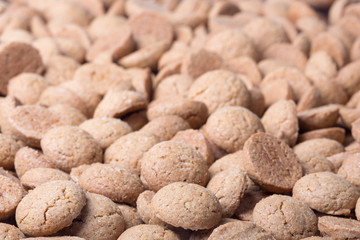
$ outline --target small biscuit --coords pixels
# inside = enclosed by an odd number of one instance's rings
[[[237,106],[228,106],[217,110],[217,111],[210,115],[206,123],[203,128],[210,140],[214,142],[217,146],[226,151],[231,153],[242,149],[246,140],[252,135],[256,133],[264,131],[263,125],[258,117],[246,108]]]
[[[333,127],[331,128],[327,128],[310,131],[304,133],[299,135],[298,139],[298,143],[300,143],[311,139],[318,138],[326,138],[338,141],[339,143],[343,143],[345,139],[345,131],[343,128],[337,127]]]
[[[4,220],[11,216],[15,213],[15,209],[16,209],[23,196],[23,189],[20,184],[20,183],[7,176],[1,174],[0,177],[0,220]]]
[[[253,216],[254,223],[258,226],[263,228],[268,232],[272,233],[276,239],[299,239],[312,236],[316,234],[318,230],[317,227],[317,218],[314,212],[304,203],[294,198],[288,196],[276,194],[263,199],[257,203],[254,209]]]
[[[8,170],[14,169],[14,161],[16,153],[20,148],[20,147],[14,139],[9,136],[4,134],[0,134],[0,167],[2,167]]]
[[[306,175],[311,173],[320,172],[335,172],[335,165],[324,156],[315,152],[310,150],[311,151],[300,151],[302,152],[297,151],[295,152],[299,160],[300,165],[302,166],[303,174]]]
[[[230,170],[241,170],[245,171],[244,162],[245,155],[243,151],[241,150],[234,153],[228,154],[217,160],[209,167],[210,178],[214,177],[217,174],[223,171]]]
[[[180,240],[180,239],[174,232],[163,227],[158,225],[141,224],[130,228],[125,231],[118,239],[119,240],[131,240],[135,239],[150,240],[154,239],[161,240]]]
[[[79,185],[84,189],[90,192],[100,194],[105,196],[116,202],[122,202],[131,204],[135,203],[137,198],[139,194],[145,190],[138,176],[134,173],[130,171],[126,168],[119,166],[112,166],[105,164],[93,164],[82,173],[79,178]]]
[[[77,237],[67,236],[62,236],[60,237],[40,237],[28,238],[26,239],[35,240],[85,240],[85,239]]]
[[[183,97],[187,97],[187,93],[191,86],[193,81],[191,77],[186,75],[176,74],[174,74],[163,79],[157,86],[154,90],[154,99],[164,98],[176,96]]]
[[[66,125],[77,126],[81,124],[82,122],[86,121],[87,117],[79,110],[76,108],[72,107],[68,105],[62,104],[55,104],[57,105],[53,105],[48,108],[49,110],[54,112],[59,115],[60,115],[61,120],[59,121],[63,124],[61,125]]]
[[[138,225],[143,224],[143,222],[136,208],[129,206],[125,204],[118,204],[118,207],[124,219],[125,225],[125,229],[127,229]]]
[[[50,57],[49,58],[45,75],[44,74],[46,81],[49,85],[58,85],[66,82],[72,80],[73,77],[76,71],[80,66],[78,62],[71,58],[66,56],[60,55],[54,55]]]
[[[258,133],[251,136],[246,142],[243,149],[245,156],[244,161],[244,166],[251,179],[253,180],[265,189],[271,192],[280,193],[290,191],[293,187],[296,181],[302,177],[302,170],[297,157],[293,150],[284,142],[266,133]]]
[[[155,194],[155,192],[149,190],[145,190],[147,191],[142,192],[139,196],[136,203],[137,207],[137,210],[142,220],[147,224],[152,224],[167,227],[167,224],[158,218],[151,207],[151,201]]]
[[[322,216],[324,217],[319,217],[318,226],[320,233],[323,235],[331,237],[331,239],[337,239],[341,240],[350,239],[359,239],[360,237],[360,225],[359,221],[355,221],[357,220],[343,218],[330,216]]]
[[[132,130],[128,124],[118,119],[112,118],[94,118],[83,122],[79,127],[84,130],[91,134],[94,139],[98,142],[103,149],[107,148],[119,138],[131,132]]]
[[[128,168],[132,171],[140,175],[140,161],[143,156],[143,154],[156,144],[159,143],[159,138],[154,135],[150,133],[137,131],[126,135],[121,137],[117,140],[111,145],[107,148],[104,154],[104,162],[116,165],[121,165]]]
[[[314,209],[320,212],[335,215],[350,215],[351,210],[355,208],[356,202],[360,195],[360,192],[356,185],[353,184],[342,176],[328,172],[319,172],[306,175],[297,181],[293,189],[293,197],[304,202]]]
[[[49,168],[33,168],[29,170],[21,177],[21,183],[25,188],[30,189],[36,188],[38,186],[44,183],[52,181],[61,180],[71,180],[69,175],[68,174],[57,169]]]
[[[337,106],[331,105],[326,105],[328,106],[324,106],[311,109],[302,111],[303,112],[298,113],[299,124],[301,129],[307,131],[317,129],[333,127],[335,124],[339,116],[339,109]]]
[[[221,219],[221,206],[214,194],[205,188],[196,184],[177,182],[168,185],[158,191],[153,198],[151,202],[151,206],[157,217],[169,224],[176,227],[181,227],[185,229],[195,230],[209,229],[217,225]]]
[[[0,239],[4,239],[5,240],[9,239],[14,240],[19,240],[25,238],[25,235],[16,227],[12,225],[4,223],[0,223]]]
[[[70,172],[73,167],[79,166],[83,164],[89,164],[97,162],[102,162],[103,157],[101,147],[91,135],[78,127],[70,126],[63,126],[61,127],[53,128],[46,133],[41,141],[41,146],[43,151],[45,155],[54,166],[66,172]]]
[[[116,240],[121,234],[125,229],[125,222],[122,215],[120,210],[116,204],[108,198],[104,196],[97,194],[88,192],[86,195],[86,206],[82,209],[81,213],[75,220],[70,227],[63,230],[62,233],[66,235],[72,235],[76,236],[81,237],[88,240]]]
[[[300,156],[302,152],[307,152],[307,151],[319,154],[320,155],[326,157],[343,152],[344,152],[344,148],[343,145],[338,142],[337,141],[325,138],[317,138],[319,139],[314,139],[308,140],[298,144],[293,148],[295,153]]]
[[[140,111],[134,112],[129,114],[122,118],[123,121],[129,124],[133,131],[137,131],[147,124],[148,122],[148,120],[146,114],[146,110],[142,110]]]
[[[354,184],[359,186],[360,184],[360,159],[356,157],[352,156],[354,157],[350,157],[344,158],[344,159],[340,168],[338,169],[337,174],[347,179]]]
[[[41,185],[26,195],[19,204],[16,210],[16,222],[21,231],[30,236],[41,236],[53,234],[65,227],[71,225],[73,220],[80,214],[81,210],[86,204],[86,199],[85,194],[78,185],[71,181],[53,181]]]
[[[84,164],[82,165],[81,165],[77,167],[72,168],[69,175],[70,175],[71,180],[72,180],[77,183],[79,183],[79,178],[83,172],[91,166],[92,165]]]
[[[172,141],[166,141],[157,144],[144,154],[141,160],[141,178],[145,180],[147,186],[156,191],[169,184],[175,182],[180,182],[195,183],[205,187],[208,180],[208,168],[206,163],[201,154],[189,145],[183,143]]]

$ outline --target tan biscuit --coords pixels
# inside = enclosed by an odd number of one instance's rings
[[[153,80],[154,84],[152,85],[156,86],[166,78],[171,76],[174,75],[179,74],[181,73],[181,69],[182,61],[180,60],[176,60],[173,62],[169,63],[160,69],[158,73]],[[160,68],[160,65],[162,58],[159,59],[159,64],[158,68]],[[161,56],[165,56],[166,53],[165,53]]]
[[[0,167],[2,167],[9,170],[14,169],[14,161],[16,152],[18,151],[20,147],[16,142],[14,139],[9,136],[4,134],[0,134]]]
[[[1,98],[0,105],[0,118],[1,132],[5,134],[11,135],[11,127],[9,123],[9,117],[14,109],[20,105],[21,105],[20,101],[14,97],[12,96],[8,96],[4,98]]]
[[[266,107],[265,104],[265,99],[263,94],[259,88],[255,87],[251,88],[250,87],[249,91],[251,98],[251,104],[249,108],[249,110],[250,110],[258,116],[260,117],[262,116],[264,112]]]
[[[84,238],[90,240],[116,240],[121,234],[125,229],[125,222],[122,215],[120,210],[116,204],[108,198],[104,196],[98,194],[90,193],[86,193],[86,206],[82,210],[80,215],[76,219],[71,226],[63,230],[62,233],[66,235],[72,235]]]
[[[247,109],[242,107],[234,106],[220,108],[209,117],[206,123],[203,128],[210,140],[214,142],[217,146],[224,150],[228,152],[234,152],[242,149],[246,140],[252,135],[258,132],[263,132],[264,130],[260,120],[257,116]]]
[[[244,164],[244,160],[243,160],[245,156],[243,151],[241,150],[234,153],[228,154],[217,160],[209,167],[210,178],[212,178],[217,174],[223,171],[232,170],[241,170],[245,171]]]
[[[305,75],[311,79],[318,74],[323,74],[328,77],[335,77],[337,73],[337,66],[335,62],[331,56],[325,51],[317,51],[310,57],[306,65],[305,74]]]
[[[336,173],[340,167],[341,167],[343,162],[347,159],[355,159],[359,157],[359,155],[360,155],[358,150],[349,150],[349,151],[337,153],[338,154],[334,154],[329,157],[327,157],[328,160],[333,163],[333,164],[335,168]]]
[[[39,99],[42,92],[46,89],[47,85],[47,84],[45,80],[42,76],[36,74],[30,73],[22,73],[11,79],[10,80],[8,86],[8,95],[16,97],[22,104],[36,104]]]
[[[360,120],[358,120],[354,121],[351,125],[351,132],[354,139],[358,142],[360,141]]]
[[[333,127],[335,124],[339,116],[339,109],[337,106],[333,105],[328,105],[320,107],[319,107],[307,110],[301,111],[303,112],[298,113],[299,124],[301,129],[306,131],[324,128]]]
[[[188,93],[189,98],[199,101],[204,102],[208,108],[209,113],[213,113],[215,110],[225,106],[241,106],[248,107],[250,104],[250,95],[245,85],[240,77],[229,71],[225,70],[215,70],[206,73],[199,77],[191,86]]]
[[[86,121],[82,123],[79,127],[92,135],[94,139],[98,142],[103,149],[107,148],[119,138],[131,132],[132,131],[130,127],[127,123],[115,118],[94,118]]]
[[[102,150],[100,146],[96,141],[90,134],[83,130],[78,127],[70,126],[63,126],[61,127],[53,128],[46,133],[41,141],[41,146],[43,151],[45,155],[54,166],[66,172],[70,172],[73,167],[79,166],[83,164],[89,164],[97,162],[102,162]]]
[[[39,168],[37,167],[48,168],[52,168],[54,167],[44,155],[39,151],[29,147],[22,147],[16,152],[14,166],[15,164],[15,169],[18,176],[20,177],[23,175],[29,170],[33,168]]]
[[[134,173],[130,171],[126,168],[119,166],[112,166],[104,164],[94,164],[88,168],[80,175],[79,180],[79,184],[82,188],[87,190],[87,191],[103,195],[107,197],[116,202],[123,202],[131,204],[135,203],[137,198],[140,193],[144,191],[144,188],[138,176]]]
[[[117,239],[120,240],[142,239],[145,240],[157,239],[160,240],[180,240],[180,238],[172,231],[165,228],[161,226],[155,225],[142,224],[129,228]]]
[[[85,29],[80,26],[76,24],[67,23],[67,24],[60,22],[51,21],[47,26],[53,37],[59,38],[63,38],[72,40],[76,42],[86,49],[90,48],[91,42],[91,41],[88,34]],[[97,0],[91,0],[94,1],[99,1]],[[78,0],[76,1],[80,1],[82,0]]]
[[[359,159],[355,157],[356,155],[351,156],[353,157],[344,158],[344,159],[341,166],[337,172],[338,175],[342,176],[347,179],[351,182],[356,185],[360,185],[360,177],[359,173],[360,163],[360,159]]]
[[[142,224],[143,224],[143,222],[136,208],[129,206],[125,204],[118,204],[118,207],[124,219],[125,225],[125,230],[132,227]]]
[[[255,60],[258,58],[258,54],[253,43],[249,37],[241,31],[237,29],[226,29],[228,30],[221,31],[215,34],[209,36],[205,44],[205,49],[212,52],[219,54],[222,58],[226,60],[234,58],[243,56],[247,56]]]
[[[21,184],[27,189],[31,189],[35,188],[44,183],[52,181],[61,180],[71,180],[69,175],[66,173],[56,169],[50,168],[33,168],[29,170],[28,170],[25,174],[21,176]]]
[[[345,130],[342,128],[337,127],[334,127],[330,128],[326,128],[317,130],[309,131],[299,135],[298,139],[298,143],[300,143],[311,139],[318,138],[326,138],[338,141],[339,143],[343,143],[345,138]]]
[[[168,225],[157,217],[151,207],[151,201],[155,194],[155,192],[148,190],[147,190],[142,193],[139,196],[136,203],[137,207],[137,210],[142,220],[147,224],[152,224],[167,227]]]
[[[181,227],[185,229],[196,230],[209,229],[217,225],[221,218],[221,207],[215,195],[205,188],[195,184],[177,182],[166,186],[156,193],[151,202],[151,206],[157,217],[169,224],[176,227]]]
[[[270,59],[264,59],[258,63],[258,67],[263,76],[266,76],[272,72],[279,69],[280,68],[287,67],[291,67],[290,65],[285,62],[281,61],[282,60]]]
[[[214,193],[219,200],[219,202],[222,208],[222,213],[223,217],[231,217],[234,213],[241,203],[241,199],[244,194],[246,186],[246,176],[245,172],[237,170],[227,170],[219,173],[212,177],[207,185],[207,189]]]
[[[260,85],[260,90],[264,97],[265,106],[269,106],[279,101],[284,100],[294,100],[294,102],[296,98],[293,89],[289,83],[286,79],[278,78],[264,78]]]
[[[23,198],[16,209],[16,221],[21,231],[30,236],[41,236],[53,234],[63,228],[69,226],[76,217],[80,214],[81,210],[86,204],[85,194],[78,185],[70,181],[53,181],[44,184],[36,188]]]
[[[312,236],[316,234],[318,230],[317,227],[317,218],[314,212],[304,203],[294,198],[283,195],[273,195],[263,199],[255,205],[253,215],[254,223],[258,226],[264,228],[268,232],[272,233],[276,239],[299,239]]]
[[[253,212],[254,208],[259,201],[267,197],[271,194],[262,190],[258,189],[259,190],[247,190],[244,195],[241,199],[241,203],[237,209],[236,210],[234,216],[239,219],[245,221],[249,221],[253,222]]]
[[[197,49],[199,50],[190,51],[185,57],[182,62],[181,71],[182,74],[186,74],[194,78],[200,77],[203,74],[209,71],[210,71],[222,68],[223,62],[221,56],[216,53],[209,50],[201,49]]]
[[[107,35],[112,32],[119,31],[123,28],[127,29],[128,25],[124,17],[118,15],[114,16],[106,14],[107,15],[100,16],[95,18],[90,24],[88,28],[88,30],[90,37],[94,40],[101,38]]]
[[[295,152],[299,160],[300,165],[302,166],[303,174],[306,175],[310,173],[321,172],[335,172],[335,165],[324,156],[316,152],[312,151],[309,149],[310,150],[296,151]]]
[[[4,239],[4,240],[8,239],[15,240],[19,240],[25,238],[25,235],[16,227],[12,225],[4,223],[0,223],[0,239]]]
[[[193,81],[192,78],[186,75],[175,74],[170,76],[163,79],[157,86],[154,91],[154,99],[156,99],[170,97],[174,96],[187,97],[187,93]]]
[[[130,133],[125,136],[122,136],[111,145],[107,148],[104,154],[104,162],[109,163],[115,165],[120,165],[126,167],[135,173],[140,174],[140,161],[143,156],[143,154],[160,141],[158,137],[150,133],[137,131],[137,132]]]
[[[1,204],[0,205],[0,220],[4,220],[8,218],[13,215],[14,215],[16,209],[23,196],[23,189],[20,184],[20,183],[16,181],[11,178],[1,174],[0,177],[0,191],[1,195],[0,200]]]
[[[152,82],[152,73],[150,69],[148,68],[142,69],[144,68],[129,68],[131,69],[127,69],[127,74],[128,73],[132,76],[131,78],[131,82],[136,92],[142,93],[148,102],[152,96],[152,89],[153,91]]]
[[[339,153],[344,152],[344,148],[343,145],[338,142],[334,140],[324,138],[320,138],[318,139],[312,139],[298,144],[294,147],[294,151],[297,155],[301,155],[302,152],[306,152],[307,151],[315,153],[325,157],[328,157],[335,154]]]
[[[72,107],[68,105],[62,104],[55,104],[57,105],[53,105],[48,108],[51,111],[59,115],[60,115],[61,120],[59,121],[63,124],[61,125],[68,125],[77,126],[81,124],[83,122],[87,120],[87,118],[81,111],[76,108]]]
[[[92,165],[84,164],[77,167],[73,168],[72,168],[70,172],[70,176],[71,180],[72,180],[77,183],[79,183],[79,178],[83,172],[91,166]]]
[[[297,157],[293,150],[284,142],[266,133],[258,133],[251,136],[246,142],[243,149],[245,156],[244,161],[244,166],[251,179],[253,180],[265,189],[272,192],[279,193],[290,191],[293,187],[295,183],[302,175],[302,170]]]
[[[149,105],[147,111],[147,116],[150,121],[156,118],[161,116],[172,115],[176,115],[182,118],[187,121],[192,128],[199,128],[206,120],[208,115],[208,111],[206,105],[202,102],[176,97],[170,98],[160,98],[162,99],[152,101]]]
[[[254,85],[258,86],[261,82],[262,78],[260,71],[257,66],[255,61],[252,58],[244,56],[246,57],[239,57],[230,59],[225,62],[225,68],[235,73],[244,75],[248,77]]]
[[[42,60],[40,55],[38,51],[30,45],[26,43],[16,42],[11,42],[5,44],[1,46],[0,53],[0,62],[2,62],[0,71],[1,75],[0,84],[0,92],[3,94],[7,94],[7,86],[10,79],[15,76],[21,73],[26,72],[31,72],[41,74],[44,68]]]
[[[73,77],[76,71],[80,66],[80,64],[73,59],[69,57],[60,55],[55,55],[51,56],[50,56],[48,61],[47,68],[45,75],[45,78],[49,85],[56,85],[72,80]]]
[[[293,188],[293,197],[304,202],[314,209],[320,212],[335,215],[350,215],[351,210],[355,208],[356,202],[360,195],[359,189],[349,181],[341,176],[330,172],[320,172],[318,173],[313,173],[305,176],[298,181]]]
[[[122,89],[116,88],[108,91],[106,95],[98,105],[94,113],[94,117],[100,118],[101,117],[121,117],[129,113],[140,110],[145,109],[147,105],[147,101],[143,95],[137,92],[133,91],[123,91]]]
[[[174,137],[177,132],[191,128],[190,127],[190,126],[187,121],[186,121],[180,117],[173,115],[167,115],[169,116],[164,116],[156,118],[149,122],[139,130],[150,133],[151,133],[159,137],[160,141],[165,141],[169,140],[173,137]]]
[[[327,30],[327,22],[322,19],[317,17],[318,16],[306,16],[299,18],[295,23],[296,27],[302,32],[312,41],[318,34]]]
[[[85,239],[77,237],[67,236],[61,236],[59,237],[40,237],[28,238],[26,239],[35,240],[85,240]]]
[[[302,95],[297,104],[297,112],[299,112],[321,106],[323,101],[322,102],[321,92],[315,87],[311,87]]]
[[[309,56],[310,51],[311,47],[311,42],[309,38],[304,34],[306,33],[299,33],[295,38],[292,43],[292,45],[301,51],[307,56]]]
[[[208,141],[205,137],[201,132],[202,131],[192,129],[188,129],[188,130],[181,131],[176,134],[171,140],[185,143],[191,146],[201,154],[206,162],[209,167],[214,161],[214,156],[210,145]]]
[[[57,56],[60,56],[61,53],[59,48],[54,38],[53,38],[49,35],[36,39],[32,44],[32,46],[38,50],[43,62],[46,66],[51,64],[50,58]],[[74,60],[68,57],[63,56],[65,57],[63,58],[70,59],[71,59],[71,61],[75,62],[75,66],[79,64]]]
[[[183,143],[172,141],[166,141],[157,144],[144,154],[141,160],[141,177],[152,190],[156,191],[169,184],[175,182],[180,182],[195,183],[205,187],[208,180],[208,168],[206,163],[201,154],[189,145]]]
[[[318,227],[321,234],[327,236],[331,237],[331,239],[340,239],[344,240],[347,239],[356,239],[360,238],[360,225],[359,221],[337,217],[329,216],[328,216],[319,217]]]
[[[134,132],[139,130],[148,123],[148,120],[146,114],[146,110],[142,110],[140,111],[134,112],[123,117],[122,120],[128,124]]]
[[[264,114],[261,120],[262,123],[266,132],[271,134],[280,139],[281,139],[291,146],[295,145],[298,135],[299,128],[298,123],[296,112],[296,104],[292,101],[287,101],[283,100],[277,102],[270,106]]]
[[[226,240],[237,239],[248,239],[261,240],[259,239],[268,240],[272,240],[276,239],[272,235],[272,234],[267,232],[261,228],[250,222],[242,221],[236,221],[234,222],[230,222],[222,225],[214,229],[208,239],[211,240],[222,239]]]
[[[54,127],[62,125],[61,116],[40,105],[24,105],[15,108],[8,117],[8,125],[11,134],[15,139],[23,141],[26,144],[33,147],[40,147],[40,141],[48,130]]]
[[[79,63],[83,63],[85,58],[86,52],[86,50],[82,45],[75,41],[70,39],[64,38],[56,38],[55,40],[59,49],[62,54],[74,60]]]
[[[166,44],[169,45],[172,43],[174,35],[172,25],[162,16],[155,13],[147,12],[143,12],[135,16],[130,17],[129,24],[131,28],[134,39],[138,47],[143,47],[156,42],[161,41],[165,41]]]

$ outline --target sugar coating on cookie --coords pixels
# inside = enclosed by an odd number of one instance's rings
[[[51,168],[43,168],[39,167],[41,168],[33,168],[29,170],[22,175],[20,179],[21,183],[24,187],[28,189],[32,189],[44,183],[57,180],[71,180],[70,176],[66,173],[57,169]]]
[[[5,175],[0,175],[0,183],[1,181],[0,188],[0,220],[4,220],[8,218],[14,214],[17,207],[23,196],[23,189],[20,184],[20,183],[9,177]]]
[[[162,226],[145,224],[141,224],[130,228],[125,231],[118,239],[119,240],[143,239],[147,239],[172,240],[180,240],[180,239],[174,232],[163,227]]]

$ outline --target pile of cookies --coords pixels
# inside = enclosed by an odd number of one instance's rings
[[[360,1],[356,0],[7,0],[0,2],[0,214],[0,239],[87,240],[237,240],[360,239]]]

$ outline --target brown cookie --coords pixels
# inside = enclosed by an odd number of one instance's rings
[[[241,203],[241,198],[243,197],[246,187],[247,182],[246,181],[246,173],[240,170],[227,170],[219,173],[212,177],[207,185],[207,189],[214,193],[219,200],[219,202],[222,208],[222,213],[223,217],[231,217],[234,213]]]
[[[83,122],[79,127],[84,130],[91,134],[94,139],[98,142],[103,149],[107,148],[119,138],[131,132],[132,130],[128,124],[118,119],[112,118],[94,118]]]
[[[288,196],[276,194],[263,199],[256,204],[253,214],[254,223],[258,226],[264,228],[268,232],[272,233],[276,239],[299,239],[312,236],[316,234],[318,230],[317,227],[317,218],[314,212],[304,203],[294,198]]]
[[[250,95],[245,85],[240,77],[229,71],[225,70],[215,70],[206,73],[200,76],[191,86],[188,93],[189,98],[197,101],[204,102],[208,109],[209,113],[212,113],[216,110],[222,107],[227,106],[237,106],[250,107]]]
[[[205,188],[196,184],[178,182],[167,185],[156,193],[151,202],[151,206],[157,217],[169,224],[176,227],[181,227],[185,229],[195,230],[209,229],[217,225],[221,218],[221,207],[215,195]]]
[[[78,126],[79,125],[83,122],[87,120],[87,117],[79,110],[75,108],[68,105],[62,104],[57,104],[48,108],[49,110],[54,112],[59,115],[60,115],[61,120],[59,121],[64,125]]]
[[[0,223],[0,239],[4,239],[4,240],[8,239],[15,240],[19,240],[25,238],[25,235],[16,227],[12,225],[4,223]]]
[[[304,202],[314,209],[320,212],[335,215],[350,215],[351,210],[355,208],[356,202],[360,195],[359,189],[353,184],[342,176],[328,172],[321,172],[317,173],[313,173],[305,176],[298,180],[294,186],[293,191],[293,197]]]
[[[298,158],[303,171],[303,174],[306,175],[311,173],[320,172],[335,172],[335,165],[324,156],[316,152],[309,150],[310,151],[305,150],[300,152],[299,151],[295,151],[296,154]]]
[[[145,180],[147,186],[156,191],[169,184],[175,182],[180,182],[195,183],[205,187],[208,180],[208,168],[206,162],[199,152],[194,149],[189,145],[183,143],[172,141],[166,141],[157,144],[144,154],[141,160],[141,178]]]
[[[137,131],[126,135],[121,137],[117,140],[111,145],[107,148],[104,154],[104,162],[115,165],[121,165],[140,175],[140,161],[143,156],[143,154],[156,144],[159,143],[159,138],[154,135],[150,133]]]
[[[302,170],[297,157],[293,150],[284,142],[266,133],[258,133],[251,136],[246,142],[243,149],[245,156],[244,161],[244,166],[251,179],[253,180],[265,189],[271,192],[280,193],[290,191],[293,187],[295,183],[302,175]]]
[[[192,129],[187,129],[189,130],[179,131],[171,140],[185,143],[191,146],[201,154],[206,162],[209,167],[214,161],[214,157],[210,144],[203,134],[202,135],[201,131]]]
[[[302,111],[303,112],[298,113],[299,124],[301,129],[305,131],[324,128],[333,127],[335,124],[339,116],[339,109],[337,106],[333,105],[326,105],[328,106],[324,106],[311,109]]]
[[[128,73],[132,76],[131,81],[132,84],[135,90],[140,93],[143,94],[147,101],[149,101],[152,96],[152,89],[153,91],[152,82],[152,75],[153,77],[151,70],[148,68],[129,68],[131,69],[127,69],[127,74]]]
[[[13,77],[21,73],[26,72],[31,72],[41,74],[44,68],[43,63],[41,57],[39,53],[35,48],[30,45],[26,43],[16,42],[8,42],[10,43],[3,44],[0,49],[0,62],[2,62],[0,71],[2,76],[0,82],[0,92],[3,94],[7,94],[7,88],[9,80]]]
[[[59,237],[40,237],[28,238],[26,239],[35,240],[85,240],[85,239],[77,237],[67,236],[61,236]]]
[[[8,218],[14,214],[17,207],[23,196],[23,189],[20,184],[20,183],[13,179],[7,176],[0,174],[0,191],[1,195],[0,200],[0,220],[4,220]]]
[[[147,116],[150,121],[156,118],[161,116],[172,115],[176,115],[182,118],[187,121],[192,128],[199,128],[206,120],[208,115],[208,111],[206,105],[201,102],[183,98],[175,97],[170,98],[160,98],[162,99],[152,101],[149,105],[147,111]]]
[[[0,167],[2,167],[8,170],[14,169],[14,161],[16,153],[20,148],[20,147],[14,139],[9,136],[4,134],[0,134]]]
[[[23,174],[20,179],[21,180],[21,184],[27,189],[31,189],[35,188],[40,185],[47,182],[59,180],[71,180],[69,174],[68,174],[57,169],[49,168],[33,168],[29,170]]]
[[[350,157],[344,158],[343,159],[341,166],[338,170],[337,173],[338,175],[342,176],[347,179],[354,184],[359,186],[360,184],[360,177],[359,172],[360,164],[360,160],[354,153],[354,155]]]
[[[305,110],[307,110],[321,106],[323,103],[322,97],[321,96],[321,92],[315,87],[310,87],[300,98],[297,104],[297,112],[301,112]]]
[[[57,85],[72,80],[73,77],[76,71],[80,66],[78,62],[71,58],[66,56],[60,55],[53,55],[49,57],[49,58],[45,75],[46,82],[50,85]]]
[[[360,238],[360,225],[359,221],[337,217],[329,216],[322,216],[324,217],[319,217],[318,226],[319,230],[321,233],[323,235],[331,237],[331,239],[356,239]]]
[[[176,96],[183,97],[187,97],[187,93],[191,86],[193,81],[192,78],[186,75],[176,74],[170,76],[165,78],[158,84],[154,90],[154,99],[164,98]]]
[[[81,165],[77,167],[71,169],[70,176],[71,180],[75,181],[73,182],[79,183],[79,178],[83,172],[91,166],[92,165],[83,164],[85,165]]]
[[[343,145],[338,142],[337,141],[325,138],[320,138],[318,139],[313,139],[297,144],[294,148],[294,152],[298,155],[300,156],[302,152],[308,152],[306,151],[312,152],[325,157],[328,157],[335,154],[339,153],[344,152],[344,148]]]
[[[358,86],[360,80],[358,76],[360,61],[359,60],[349,64],[342,68],[341,69],[338,74],[336,80],[346,91],[349,96],[353,95],[356,91],[360,90]]]
[[[157,240],[180,240],[180,239],[174,232],[163,227],[162,226],[145,224],[141,224],[130,228],[125,231],[118,239],[119,240],[144,239],[143,240],[159,239]]]
[[[86,204],[86,200],[85,195],[81,188],[72,181],[53,181],[44,184],[36,188],[24,197],[19,204],[16,210],[16,221],[21,231],[30,236],[43,236],[52,234],[70,225],[75,218],[80,214],[81,210]]]
[[[146,190],[140,194],[136,202],[137,208],[137,210],[142,220],[147,224],[152,224],[167,227],[168,225],[157,217],[155,213],[151,207],[151,201],[155,194],[155,192],[148,190]]]
[[[134,173],[130,171],[126,168],[119,166],[112,166],[104,164],[93,164],[82,173],[79,178],[79,185],[84,189],[90,192],[100,194],[105,196],[116,202],[122,202],[131,204],[135,203],[136,200],[139,194],[145,190],[138,176]]]
[[[214,177],[217,174],[223,171],[232,170],[240,170],[245,171],[244,162],[244,160],[243,160],[245,156],[243,151],[241,150],[234,153],[228,154],[217,160],[209,167],[210,178]]]
[[[149,122],[140,129],[140,131],[142,131],[154,134],[155,136],[159,137],[160,141],[165,141],[169,140],[173,137],[174,137],[177,132],[191,128],[190,127],[190,126],[187,121],[186,121],[180,117],[173,115],[166,115],[168,116],[163,116],[156,118]]]
[[[90,134],[83,130],[78,127],[70,126],[63,126],[61,127],[53,128],[46,133],[41,141],[41,146],[43,151],[45,155],[54,166],[66,172],[70,172],[73,167],[79,166],[83,164],[89,164],[97,162],[102,162],[102,150],[100,146],[96,141]]]
[[[130,114],[129,114],[122,118],[123,121],[129,124],[133,131],[137,131],[142,128],[142,127],[148,123],[148,120],[146,114],[146,110],[142,110],[140,111],[134,112]]]
[[[292,101],[281,100],[274,104],[270,106],[264,114],[261,120],[262,123],[266,132],[271,134],[280,139],[284,141],[291,146],[295,145],[297,138],[299,129],[297,116],[296,113],[296,104]]]
[[[143,224],[143,222],[136,208],[129,206],[125,204],[118,204],[118,207],[123,217],[125,224],[125,229],[127,229],[138,225]]]
[[[81,237],[85,239],[92,240],[116,240],[121,234],[125,229],[125,222],[122,215],[120,210],[116,204],[108,198],[104,196],[97,194],[88,192],[86,195],[86,206],[82,209],[81,213],[72,224],[71,226],[63,230],[62,233],[66,235],[71,235]]]
[[[333,127],[331,128],[327,128],[309,131],[299,135],[298,139],[298,143],[317,138],[327,138],[329,139],[338,141],[339,143],[343,143],[345,139],[345,130],[342,128],[337,127]]]
[[[209,139],[215,143],[218,147],[228,152],[234,152],[242,149],[246,140],[252,135],[256,133],[265,131],[262,124],[260,120],[257,116],[247,109],[242,107],[236,106],[231,106],[229,107],[224,107],[217,110],[217,111],[210,115],[206,123],[203,128],[207,135]]]
[[[293,89],[290,84],[286,79],[280,78],[270,78],[265,77],[263,81],[261,82],[260,87],[261,93],[263,94],[264,98],[265,106],[269,106],[279,101],[284,100],[294,100],[295,102],[296,97]]]
[[[45,168],[45,167],[49,168],[53,168],[54,167],[44,155],[39,151],[29,147],[22,147],[16,152],[14,166],[15,164],[15,169],[18,176],[20,177],[23,175],[29,170],[33,168],[37,168],[40,167]]]

